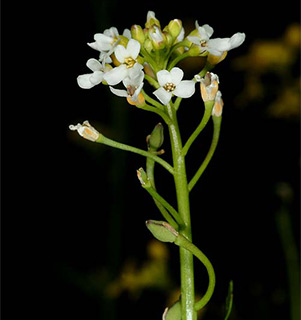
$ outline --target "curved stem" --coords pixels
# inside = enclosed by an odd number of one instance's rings
[[[158,82],[153,78],[150,76],[146,74],[145,73],[144,77],[149,83],[150,84],[156,89],[158,89],[160,86]]]
[[[182,219],[177,211],[161,196],[159,195],[155,189],[151,186],[143,186],[149,193],[149,194],[166,208],[177,222],[179,226],[184,225],[183,219]]]
[[[150,152],[137,148],[112,140],[100,134],[98,139],[95,142],[110,146],[119,149],[135,153],[152,159],[161,165],[168,171],[172,174],[174,174],[174,168],[168,163],[166,161]]]
[[[200,123],[185,144],[183,148],[183,155],[185,156],[187,153],[190,147],[200,133],[204,128],[208,122],[210,118],[212,112],[213,104],[214,106],[214,101],[209,101],[205,103],[205,111],[202,119]]]
[[[177,63],[184,59],[191,56],[190,55],[188,52],[186,52],[181,55],[177,57],[169,63],[167,70],[169,71],[174,67],[178,64]]]
[[[188,186],[190,192],[199,179],[208,165],[214,153],[218,143],[220,131],[222,117],[212,116],[213,121],[214,125],[214,129],[212,141],[210,148],[206,157],[194,176],[189,183]]]
[[[160,109],[160,110],[164,110],[164,106],[160,103],[154,99],[152,98],[142,89],[141,91],[146,101],[153,105],[154,106]]]
[[[165,122],[167,124],[171,123],[171,121],[167,114],[163,111],[155,107],[149,105],[145,103],[146,104],[139,106],[140,105],[136,105],[137,108],[148,111],[153,112],[159,115]]]
[[[195,246],[195,245],[180,234],[179,234],[176,239],[174,243],[179,246],[184,248],[189,251],[200,260],[207,270],[209,278],[209,282],[207,290],[204,296],[197,302],[196,302],[194,307],[197,312],[201,309],[208,303],[212,296],[214,291],[216,279],[215,276],[214,268],[209,260],[202,251]]]
[[[147,176],[154,190],[156,190],[155,184],[154,171],[155,165],[155,161],[149,158],[147,158],[146,161],[146,170]],[[162,215],[166,220],[171,225],[177,230],[178,230],[178,226],[177,224],[170,215],[169,213],[161,203],[153,197],[154,202],[157,207],[158,208]]]

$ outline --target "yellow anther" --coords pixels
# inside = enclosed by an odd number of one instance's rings
[[[124,59],[124,64],[125,64],[127,68],[132,68],[136,62],[133,58],[129,57]]]
[[[168,92],[171,92],[175,90],[176,89],[176,85],[172,83],[169,82],[167,83],[162,87]]]

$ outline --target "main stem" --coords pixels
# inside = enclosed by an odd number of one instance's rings
[[[172,122],[169,125],[169,133],[171,142],[174,170],[174,178],[177,198],[178,212],[183,220],[184,222],[184,228],[178,231],[190,241],[192,241],[190,210],[188,185],[186,173],[185,158],[182,151],[182,143],[177,118],[176,111],[173,105],[169,104],[165,107]],[[194,307],[195,303],[194,278],[193,261],[193,255],[187,250],[183,248],[180,248],[180,265],[181,287],[181,308],[182,320],[197,320],[197,314]]]

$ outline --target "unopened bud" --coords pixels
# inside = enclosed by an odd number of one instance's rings
[[[224,104],[222,99],[221,97],[222,95],[220,91],[218,91],[215,98],[215,103],[213,107],[212,114],[214,116],[220,117],[222,114]]]
[[[158,19],[155,17],[155,13],[152,11],[148,11],[147,16],[147,20],[145,24],[145,25],[146,28],[150,28],[151,26],[156,25],[160,27],[160,23]]]
[[[158,123],[153,130],[151,134],[147,136],[147,140],[148,148],[152,150],[158,150],[162,145],[164,141],[164,128],[162,124],[160,123]]]
[[[78,131],[79,135],[86,139],[94,142],[99,138],[100,134],[95,128],[90,125],[88,121],[84,121],[83,124],[78,123],[77,125],[71,125],[70,124],[69,129],[73,131]]]
[[[143,187],[148,186],[150,183],[146,173],[143,168],[139,168],[141,169],[137,170],[137,175],[138,179]]]
[[[154,25],[149,29],[149,33],[148,33],[152,43],[153,47],[158,50],[162,49],[166,47],[166,37],[158,26]]]
[[[143,44],[145,40],[145,36],[142,28],[140,25],[133,25],[131,28],[131,34],[132,38],[136,40],[142,44]]]
[[[149,230],[157,240],[164,242],[169,242],[174,243],[177,238],[179,234],[178,233],[175,229],[166,222],[162,221],[148,220],[147,222],[146,220],[146,225]]]
[[[219,80],[217,75],[213,73],[207,72],[205,76],[205,77],[200,79],[200,87],[202,98],[204,102],[210,101],[214,101],[219,87]]]
[[[175,40],[178,37],[182,29],[182,21],[178,19],[175,19],[170,21],[167,27],[168,28],[168,32]]]

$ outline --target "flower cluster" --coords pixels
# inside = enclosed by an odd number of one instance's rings
[[[224,59],[228,51],[241,45],[245,39],[245,33],[236,33],[230,38],[220,38],[210,39],[214,29],[207,24],[200,26],[196,20],[195,29],[185,37],[185,31],[179,18],[172,20],[162,29],[159,21],[155,16],[154,12],[148,11],[144,30],[140,25],[132,25],[131,30],[125,29],[121,36],[115,26],[94,35],[94,42],[87,44],[93,49],[99,51],[99,59],[92,58],[87,61],[87,66],[92,72],[78,76],[77,81],[80,88],[89,89],[101,83],[108,85],[112,93],[121,97],[125,97],[131,105],[143,106],[146,100],[153,100],[142,90],[146,79],[155,89],[152,93],[164,106],[171,102],[173,96],[181,98],[188,98],[194,95],[197,78],[190,80],[183,80],[184,72],[175,65],[183,59],[190,56],[207,56],[207,63],[204,69],[197,75],[202,78],[219,62]],[[114,87],[123,83],[123,88]]]

